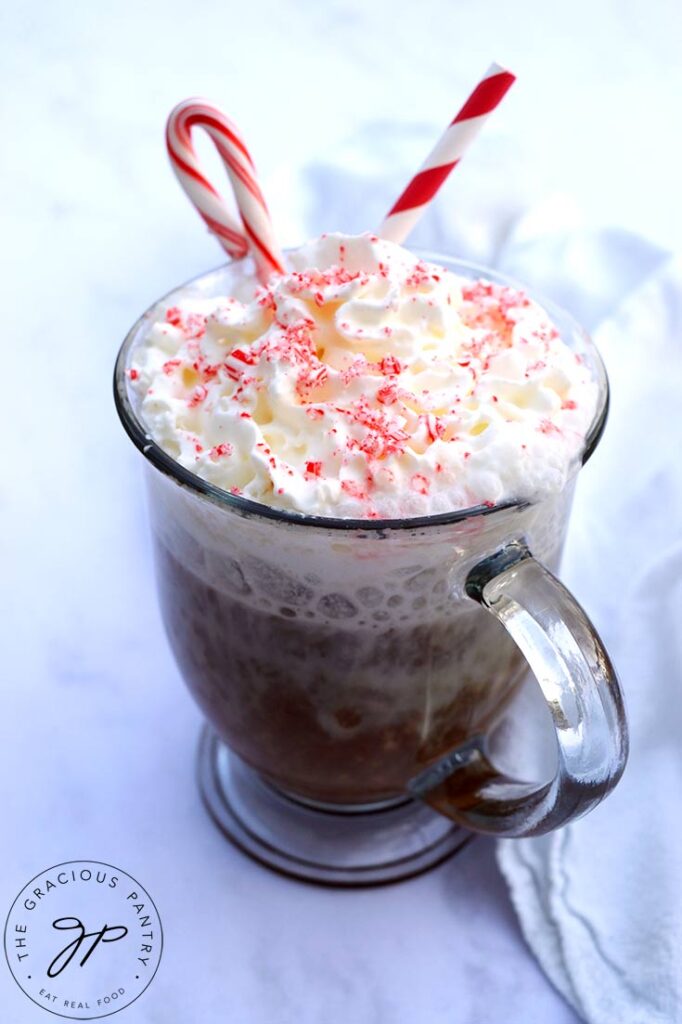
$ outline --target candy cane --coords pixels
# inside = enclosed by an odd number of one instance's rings
[[[234,258],[240,258],[251,252],[255,261],[259,278],[264,283],[273,272],[283,273],[282,257],[274,236],[268,210],[257,180],[253,162],[236,126],[216,107],[203,99],[188,99],[176,106],[168,118],[166,129],[166,143],[172,167],[183,189],[209,228],[217,237],[225,251]],[[205,130],[218,150],[230,179],[241,219],[241,225],[230,213],[223,199],[204,174],[192,144],[191,131],[196,126]]]
[[[429,155],[420,169],[407,186],[387,215],[377,233],[383,238],[399,243],[404,241],[445,180],[454,168],[489,116],[498,105],[515,80],[515,76],[496,64],[492,64],[485,76],[478,84]]]

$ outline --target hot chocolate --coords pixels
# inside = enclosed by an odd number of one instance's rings
[[[155,472],[149,476],[162,607],[171,644],[187,682],[207,717],[232,750],[268,779],[295,795],[323,802],[364,803],[397,797],[422,768],[492,724],[513,693],[527,665],[502,626],[473,603],[452,601],[462,592],[462,549],[475,561],[511,528],[524,531],[547,562],[556,563],[569,491],[564,485],[580,452],[585,425],[593,413],[595,387],[587,367],[566,347],[542,309],[511,288],[464,279],[378,239],[330,236],[290,256],[292,272],[265,289],[228,271],[227,279],[241,298],[180,292],[156,310],[132,355],[129,373],[152,437],[183,466],[224,492],[257,500],[273,509],[274,521],[221,509]],[[408,517],[382,532],[326,531],[323,517],[332,513],[376,524],[377,516]],[[480,505],[481,517],[424,532],[417,516],[468,505]],[[312,513],[319,517],[314,531],[296,526],[297,513]],[[484,512],[507,500],[513,508],[489,523]],[[277,509],[289,509],[288,522],[277,523]],[[509,499],[535,498],[525,509]]]

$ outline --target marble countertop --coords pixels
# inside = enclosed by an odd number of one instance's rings
[[[116,420],[109,386],[117,345],[140,311],[174,284],[222,260],[167,168],[161,134],[166,113],[177,100],[193,93],[208,94],[237,118],[252,145],[285,243],[330,226],[358,230],[377,221],[468,88],[495,57],[520,75],[506,110],[452,188],[463,207],[441,212],[424,237],[489,260],[515,215],[558,191],[568,197],[561,209],[646,234],[663,247],[676,247],[682,233],[682,208],[667,201],[674,189],[675,140],[667,130],[682,80],[674,37],[675,6],[659,0],[645,11],[610,0],[599,8],[579,0],[560,15],[531,0],[510,7],[497,0],[488,11],[427,0],[416,25],[395,17],[389,3],[293,4],[178,3],[50,4],[33,0],[6,12],[0,42],[6,102],[0,120],[9,148],[0,171],[4,204],[2,253],[5,423],[0,503],[2,522],[1,636],[4,712],[0,718],[3,827],[0,909],[7,908],[26,881],[50,864],[77,858],[107,861],[138,877],[155,899],[164,925],[165,953],[152,987],[119,1018],[134,1024],[235,1021],[463,1024],[568,1024],[578,1019],[547,981],[523,941],[489,841],[480,839],[427,876],[374,891],[350,892],[317,889],[275,876],[231,848],[203,812],[192,774],[200,719],[169,654],[157,610],[139,460]],[[0,966],[0,1018],[14,1024],[47,1020]]]

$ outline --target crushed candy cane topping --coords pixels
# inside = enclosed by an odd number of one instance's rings
[[[234,264],[224,274],[231,294],[210,299],[187,290],[176,293],[171,304],[157,307],[146,335],[134,351],[128,378],[139,397],[141,417],[154,440],[182,464],[218,487],[268,505],[309,514],[372,519],[419,516],[518,499],[533,500],[561,490],[581,453],[597,404],[597,385],[584,361],[564,343],[544,310],[519,290],[487,281],[466,279],[375,236],[327,234],[288,254],[286,274],[272,277],[265,288]]]

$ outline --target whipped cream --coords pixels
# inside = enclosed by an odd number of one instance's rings
[[[376,236],[328,234],[288,254],[288,272],[262,287],[235,264],[230,296],[207,298],[188,291],[175,293],[172,304],[157,307],[146,335],[134,352],[128,375],[141,400],[140,415],[153,440],[185,467],[220,488],[281,509],[334,517],[387,518],[420,516],[515,499],[536,500],[562,489],[583,451],[585,435],[595,415],[598,388],[586,364],[562,341],[544,309],[516,289],[462,278]]]

